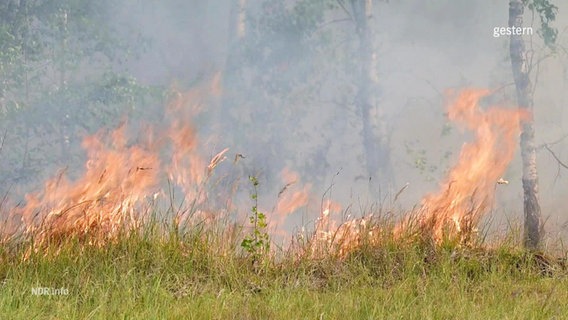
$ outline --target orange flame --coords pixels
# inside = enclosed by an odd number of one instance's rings
[[[207,93],[219,90],[216,81],[211,88],[199,88],[184,94],[178,94],[166,110],[166,118],[169,122],[168,128],[163,135],[155,136],[153,128],[144,131],[137,144],[130,145],[125,123],[109,134],[102,132],[85,138],[82,145],[86,149],[88,158],[84,174],[76,181],[70,181],[63,175],[49,180],[41,192],[26,195],[26,206],[16,209],[11,213],[20,216],[25,228],[24,232],[35,235],[36,242],[42,243],[60,237],[76,235],[90,238],[89,243],[102,243],[117,236],[124,229],[137,228],[152,208],[152,203],[158,196],[165,196],[161,186],[165,177],[183,189],[184,195],[192,204],[194,210],[190,214],[207,215],[205,210],[199,209],[199,205],[205,203],[206,195],[201,188],[215,167],[223,160],[228,149],[221,150],[208,164],[198,151],[198,140],[196,131],[190,120],[196,113]],[[159,155],[165,151],[170,150],[170,160]],[[187,216],[189,210],[181,212]],[[178,222],[185,217],[178,217]]]
[[[121,231],[139,227],[146,215],[153,209],[151,202],[166,195],[161,187],[163,177],[167,177],[183,190],[184,196],[193,208],[182,212],[176,222],[187,221],[191,216],[207,219],[214,215],[204,207],[208,197],[204,185],[217,165],[224,160],[228,149],[221,150],[207,162],[199,152],[200,143],[195,129],[189,120],[198,112],[209,93],[219,91],[218,79],[208,88],[199,88],[186,94],[178,94],[166,110],[166,130],[150,127],[136,144],[130,145],[126,123],[109,134],[102,132],[85,138],[82,145],[87,151],[88,159],[84,174],[77,180],[71,181],[63,174],[48,181],[43,191],[26,196],[26,205],[11,212],[21,218],[27,233],[38,235],[35,240],[40,243],[60,237],[76,235],[90,239],[90,243],[102,243],[117,236]],[[477,105],[480,99],[490,93],[486,90],[465,90],[455,97],[448,109],[448,118],[474,132],[475,140],[463,146],[458,161],[442,184],[440,191],[426,196],[415,217],[403,221],[393,230],[397,235],[409,230],[429,234],[438,242],[446,236],[456,237],[465,242],[475,231],[475,226],[490,207],[494,199],[496,186],[514,155],[520,120],[527,118],[529,114],[516,110],[493,107],[483,110]],[[359,246],[363,237],[379,231],[368,228],[373,216],[354,219],[338,224],[332,215],[341,211],[341,206],[327,198],[320,209],[320,216],[316,223],[314,237],[309,241],[308,254],[316,256],[330,251],[343,255]],[[285,186],[278,195],[278,202],[269,223],[272,228],[284,223],[287,216],[310,202],[311,184],[302,185],[298,174],[285,168],[281,174]],[[168,150],[168,157],[160,156]],[[162,136],[153,132],[163,132]]]
[[[282,224],[290,214],[303,207],[311,208],[310,204],[321,201],[312,194],[312,184],[307,184],[303,185],[297,172],[293,171],[286,167],[281,171],[281,178],[285,185],[280,191],[278,195],[278,202],[274,211],[275,215],[270,215],[270,227],[274,230],[274,234],[290,240],[290,234],[284,230],[280,228]],[[314,233],[314,238],[310,239],[310,246],[309,250],[311,255],[315,255],[320,253],[323,246],[329,246],[333,242],[331,234],[335,233],[337,222],[330,216],[341,211],[341,205],[329,199],[325,199],[321,204],[320,215],[316,221]],[[298,236],[303,237],[302,232]]]
[[[359,246],[361,234],[365,228],[366,222],[372,217],[365,217],[358,219],[348,219],[344,222],[339,222],[333,217],[334,213],[339,213],[342,209],[340,204],[329,199],[325,199],[320,216],[316,222],[316,227],[314,236],[311,240],[308,247],[309,253],[312,257],[321,257],[331,253],[342,256]]]
[[[269,219],[269,226],[273,236],[278,236],[281,240],[288,239],[290,235],[287,231],[283,229],[283,224],[289,216],[297,210],[303,207],[307,207],[312,197],[311,194],[311,184],[302,185],[299,174],[286,167],[280,172],[281,179],[284,184],[283,188],[279,191],[276,205]]]
[[[514,156],[517,144],[516,140],[520,132],[520,121],[529,117],[528,113],[515,109],[508,109],[493,107],[483,110],[478,105],[480,99],[491,92],[487,90],[464,90],[458,94],[449,106],[448,113],[449,119],[474,132],[475,136],[473,141],[465,144],[462,148],[458,162],[451,170],[443,183],[439,192],[427,195],[423,198],[421,208],[413,215],[399,223],[393,230],[396,238],[406,232],[416,232],[421,235],[431,236],[436,242],[440,242],[444,237],[457,239],[462,243],[467,243],[476,232],[476,227],[483,215],[487,213],[495,197],[496,185],[505,183],[502,176]],[[329,211],[324,210],[317,224],[316,233],[309,246],[309,254],[316,256],[328,253],[344,256],[361,245],[363,238],[372,243],[376,240],[375,236],[381,233],[380,226],[369,226],[372,216],[349,220],[339,225],[329,218]]]
[[[298,209],[307,205],[310,197],[311,184],[307,184],[302,188],[293,185],[300,183],[299,175],[288,168],[284,168],[281,173],[281,177],[285,184],[284,188],[279,193],[279,198],[276,209],[276,212],[279,217],[284,217]]]
[[[439,192],[423,197],[421,208],[415,217],[415,222],[421,231],[431,234],[436,241],[441,241],[445,236],[452,237],[457,236],[462,241],[467,241],[474,232],[476,226],[481,218],[489,209],[494,199],[496,186],[512,159],[517,145],[516,140],[520,132],[519,121],[530,115],[515,109],[508,109],[493,107],[483,111],[478,105],[480,99],[491,92],[487,90],[463,90],[451,103],[448,110],[448,118],[474,132],[475,140],[463,145],[458,162],[452,169],[443,183]],[[410,225],[409,221],[405,221],[398,229],[403,229]]]

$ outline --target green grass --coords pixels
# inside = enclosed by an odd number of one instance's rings
[[[228,238],[211,231],[189,233],[180,237],[166,237],[151,233],[126,236],[102,248],[90,247],[71,239],[62,244],[53,244],[23,260],[28,246],[22,244],[17,248],[7,243],[0,252],[0,277],[3,281],[0,290],[0,319],[563,319],[568,318],[568,280],[561,264],[546,260],[540,256],[504,245],[497,249],[465,249],[450,245],[436,247],[426,244],[409,244],[387,239],[379,245],[366,246],[341,259],[331,255],[321,259],[299,258],[291,254],[268,258],[253,267],[251,260],[243,256],[237,237]],[[33,287],[67,288],[69,295],[31,295]]]

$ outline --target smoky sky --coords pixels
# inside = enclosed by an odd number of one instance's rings
[[[370,188],[364,171],[360,119],[349,103],[354,90],[348,80],[349,66],[336,73],[327,73],[325,65],[356,58],[348,55],[340,60],[331,51],[299,50],[296,35],[284,32],[271,34],[264,43],[265,48],[251,48],[259,52],[276,48],[269,44],[278,44],[284,58],[295,63],[289,65],[282,62],[282,86],[290,87],[288,94],[276,96],[257,88],[245,71],[242,83],[224,83],[227,93],[232,87],[250,93],[231,112],[238,119],[246,119],[227,130],[219,124],[228,122],[223,112],[211,112],[195,121],[203,135],[218,134],[214,144],[206,145],[205,154],[211,154],[223,147],[232,148],[230,152],[246,154],[247,168],[239,173],[262,172],[268,185],[263,190],[267,208],[284,183],[277,178],[284,167],[300,172],[304,183],[314,182],[312,192],[320,197],[333,182],[333,196],[344,204],[381,202],[408,184],[398,200],[397,207],[410,209],[427,193],[435,191],[450,167],[456,161],[461,147],[472,136],[447,121],[445,114],[446,90],[467,87],[501,89],[495,101],[513,109],[515,99],[512,80],[507,37],[493,37],[493,28],[508,26],[508,5],[507,1],[376,1],[372,18],[373,41],[377,57],[377,114],[388,121],[392,163],[396,180],[385,186]],[[137,43],[134,54],[115,66],[145,85],[168,87],[174,85],[187,89],[219,72],[226,72],[227,59],[233,53],[230,43],[231,1],[135,1],[119,1],[108,22],[117,28],[117,33],[129,43]],[[540,61],[535,86],[535,117],[537,144],[542,145],[556,141],[568,134],[567,89],[568,78],[567,55],[560,50],[549,57],[541,39],[535,34],[530,45],[533,61]],[[544,216],[563,224],[568,189],[567,170],[558,166],[556,160],[543,148],[538,148],[540,195]],[[510,184],[498,190],[494,214],[522,218],[521,157],[517,154],[505,176]],[[354,25],[345,19],[345,12],[338,10],[325,14],[322,32],[329,32],[337,43],[347,47],[343,52],[356,49]],[[262,1],[249,1],[246,24],[248,32],[252,33],[264,7]],[[560,10],[554,25],[559,29],[558,46],[568,45],[566,31],[568,27],[563,4],[557,3]],[[294,113],[303,112],[300,120],[290,124],[271,116],[277,112],[286,115],[286,107]],[[552,146],[558,157],[568,163],[568,138]],[[255,140],[239,138],[240,132],[251,126],[265,127]],[[301,99],[301,87],[313,80],[320,91]],[[526,12],[525,25],[539,28],[539,20]],[[53,174],[54,167],[47,167],[43,177]],[[287,0],[283,8],[292,8],[296,2]],[[230,160],[220,170],[230,172]],[[160,104],[142,107],[160,109]],[[262,73],[263,68],[257,66],[256,73]],[[11,122],[4,122],[9,131]],[[253,104],[262,100],[262,106]],[[7,171],[12,169],[4,162]],[[110,124],[100,123],[100,128]]]

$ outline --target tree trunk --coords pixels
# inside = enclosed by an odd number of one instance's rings
[[[538,249],[543,235],[543,225],[541,215],[541,211],[538,198],[538,176],[536,159],[534,123],[534,119],[531,115],[531,119],[521,120],[521,137],[520,142],[523,170],[522,182],[524,194],[524,241],[525,247],[531,250]],[[525,46],[522,35],[511,35],[510,40],[510,54],[513,74],[516,87],[518,107],[523,110],[533,111],[533,89],[529,75],[529,67],[527,59]],[[523,19],[524,7],[521,1],[514,0],[509,2],[509,27],[522,27]]]
[[[232,136],[236,128],[235,119],[231,116],[234,105],[235,93],[235,85],[239,82],[236,76],[239,65],[241,47],[241,43],[246,34],[246,10],[247,0],[232,0],[229,25],[229,32],[227,56],[224,67],[222,83],[223,91],[223,95],[219,117],[223,131]]]
[[[387,185],[393,182],[393,172],[390,160],[390,147],[384,118],[380,116],[377,107],[377,102],[376,93],[378,89],[377,64],[377,57],[373,45],[372,30],[370,24],[370,20],[372,16],[372,1],[368,0],[351,0],[353,15],[356,25],[356,31],[359,42],[359,50],[358,90],[355,103],[359,111],[362,118],[362,132],[363,144],[366,160],[366,168],[370,179],[374,177],[380,179],[379,185]],[[373,120],[377,124],[373,126]],[[380,134],[377,136],[376,131]]]
[[[64,93],[67,89],[67,81],[66,77],[67,61],[68,38],[69,34],[68,25],[68,13],[67,9],[60,9],[60,20],[61,18],[59,29],[61,39],[60,44],[60,60],[59,62],[60,82],[58,90],[60,94]],[[60,160],[62,165],[67,165],[70,158],[70,148],[69,131],[70,131],[67,114],[66,112],[61,112],[61,125],[59,128],[59,136],[61,149]]]

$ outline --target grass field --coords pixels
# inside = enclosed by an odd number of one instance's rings
[[[263,256],[255,261],[244,253],[236,238],[230,239],[219,232],[194,230],[183,233],[140,232],[128,235],[102,247],[90,246],[74,238],[51,243],[41,249],[30,250],[30,244],[4,244],[1,254],[0,275],[2,282],[0,294],[0,319],[564,319],[568,318],[568,280],[562,263],[539,254],[529,253],[506,243],[492,249],[461,247],[451,243],[433,245],[423,241],[407,241],[387,239],[373,245],[362,243],[359,249],[340,257],[332,253],[317,258],[298,254],[301,250]],[[48,294],[33,294],[32,290],[39,287],[50,288]]]

